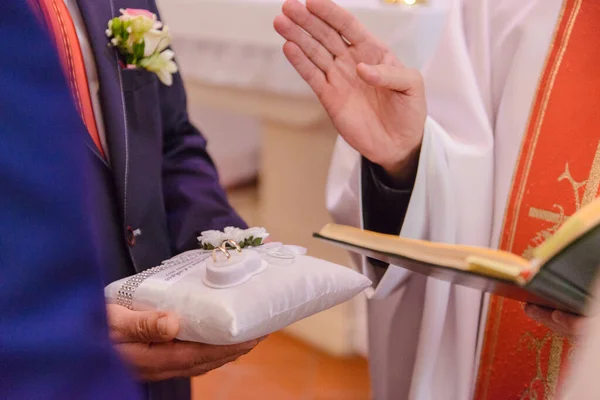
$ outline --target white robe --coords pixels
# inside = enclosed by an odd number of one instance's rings
[[[454,0],[439,46],[424,71],[429,111],[416,181],[402,232],[402,236],[446,242],[497,247],[516,162],[541,73],[562,5],[561,0]],[[390,267],[382,279],[361,259],[356,258],[364,273],[379,283],[370,296],[369,314],[370,355],[373,389],[376,400],[467,400],[473,396],[488,299],[477,291],[422,277],[397,267]],[[327,205],[337,222],[361,226],[360,156],[340,138],[333,157],[328,186]]]

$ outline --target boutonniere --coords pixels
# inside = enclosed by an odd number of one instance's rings
[[[200,246],[203,250],[212,250],[220,246],[225,242],[229,240],[235,241],[241,248],[252,247],[257,247],[262,245],[264,241],[269,235],[265,228],[256,227],[243,230],[243,229],[232,227],[226,227],[223,231],[211,230],[202,232],[198,239]]]
[[[140,9],[120,9],[121,15],[110,20],[106,34],[110,41],[110,45],[116,48],[125,60],[126,67],[130,69],[141,68],[145,69],[156,74],[162,83],[168,86],[172,85],[172,75],[179,70],[173,59],[174,51],[167,49],[172,39],[167,26],[158,21],[156,14]]]

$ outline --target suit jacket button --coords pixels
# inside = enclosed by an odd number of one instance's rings
[[[127,241],[130,247],[131,247],[135,246],[136,242],[136,236],[133,227],[129,226],[127,228]]]

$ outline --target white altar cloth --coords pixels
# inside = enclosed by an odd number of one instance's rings
[[[194,79],[215,85],[223,85],[296,96],[312,95],[310,89],[288,63],[281,51],[283,41],[273,29],[273,19],[280,11],[283,0],[163,0],[161,10],[174,35],[179,62],[183,72],[188,79]],[[435,1],[423,6],[408,6],[384,3],[379,0],[337,0],[361,20],[369,30],[386,42],[395,53],[409,66],[420,67],[436,45],[446,11],[445,1]]]

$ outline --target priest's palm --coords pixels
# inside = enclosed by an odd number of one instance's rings
[[[421,143],[426,112],[422,79],[418,71],[404,67],[383,43],[368,33],[352,15],[329,0],[307,0],[306,6],[295,0],[287,0],[283,7],[283,14],[277,17],[274,24],[276,29],[287,41],[284,47],[284,52],[291,63],[312,88],[327,111],[339,132],[349,144],[373,162],[381,165],[391,174],[401,177],[414,158]]]

